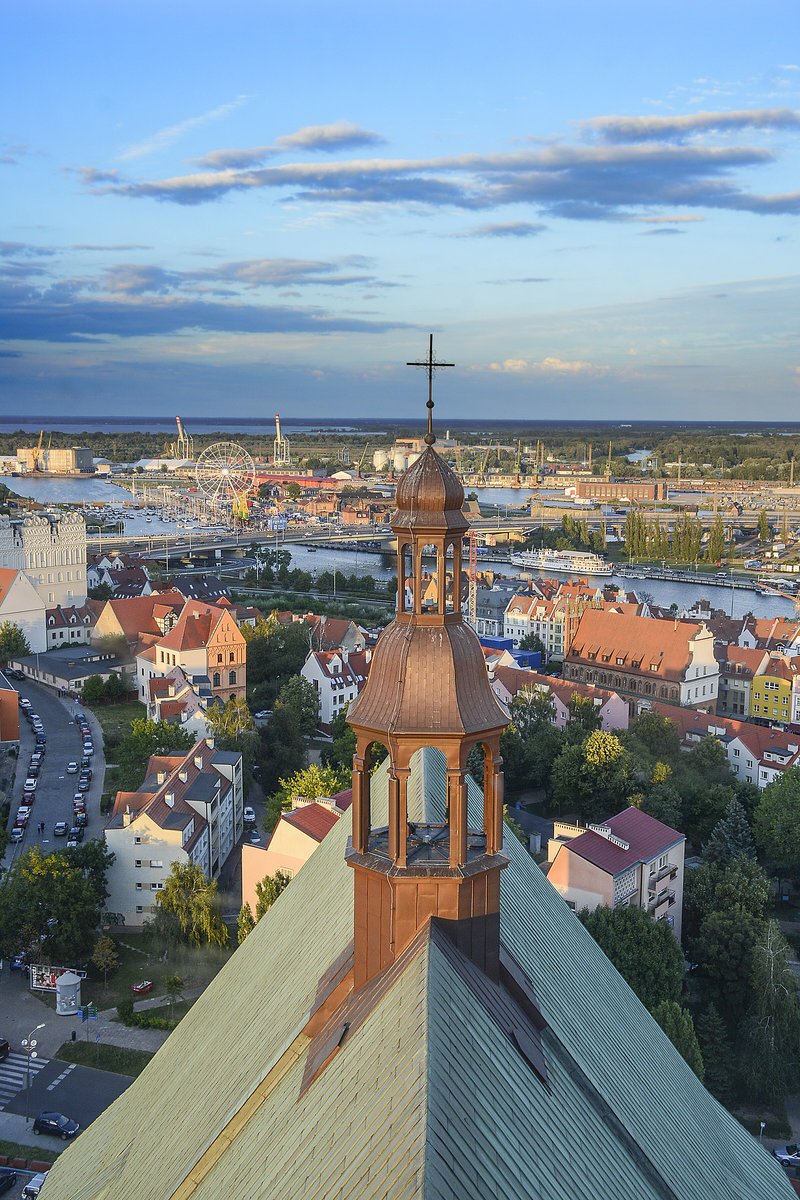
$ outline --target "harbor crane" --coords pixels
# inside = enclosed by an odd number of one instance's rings
[[[367,453],[369,447],[366,443],[363,451],[356,467],[356,478],[358,479],[362,478],[361,472]]]
[[[281,431],[279,414],[275,413],[276,435],[273,445],[273,460],[274,464],[279,466],[291,464],[290,446],[288,439],[282,435]]]
[[[610,482],[611,476],[612,447],[612,442],[610,440],[607,461],[605,479],[606,483]]]

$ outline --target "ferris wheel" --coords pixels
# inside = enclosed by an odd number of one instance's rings
[[[255,471],[252,457],[243,447],[231,442],[220,442],[207,447],[199,456],[196,467],[196,478],[198,486],[212,506],[219,510],[224,510],[235,516],[247,511],[246,495],[254,487]]]

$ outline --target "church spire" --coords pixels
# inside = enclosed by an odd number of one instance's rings
[[[347,856],[356,876],[355,979],[358,987],[394,959],[430,916],[456,921],[460,941],[483,969],[495,976],[499,957],[499,881],[502,858],[503,781],[499,739],[509,717],[489,685],[482,648],[461,614],[462,542],[469,525],[462,512],[465,492],[458,477],[433,449],[431,380],[436,364],[431,340],[428,360],[422,363],[429,375],[429,438],[425,450],[399,481],[391,524],[397,538],[398,594],[396,617],[377,641],[366,686],[349,711],[348,721],[358,737],[353,764],[353,833]],[[408,822],[407,791],[414,755],[427,746],[442,752],[446,777],[446,817],[442,826]],[[389,811],[387,827],[373,827],[370,800],[370,747],[377,742],[389,753]],[[482,825],[470,829],[467,818],[467,756],[478,745],[484,753],[484,803]]]

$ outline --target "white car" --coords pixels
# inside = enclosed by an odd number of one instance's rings
[[[78,763],[75,761],[69,761],[66,768],[67,773],[73,774],[78,772]]]
[[[243,820],[245,824],[255,824],[256,820],[256,815],[254,809],[249,806],[245,806],[243,814]]]
[[[25,780],[24,791],[35,791],[38,785],[38,778],[30,776]]]

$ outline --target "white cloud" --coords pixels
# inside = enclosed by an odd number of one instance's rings
[[[276,144],[286,149],[300,148],[320,150],[331,150],[362,145],[373,145],[382,143],[384,139],[377,133],[359,127],[350,122],[342,121],[324,125],[306,126],[291,134],[277,137]]]
[[[171,146],[188,132],[209,122],[222,119],[246,102],[247,97],[242,95],[231,102],[220,106],[200,116],[189,118],[184,121],[160,130],[136,145],[130,147],[118,155],[118,159],[125,161],[143,157]]]
[[[541,360],[535,361],[520,359],[508,359],[501,362],[488,363],[489,371],[512,374],[543,374],[555,376],[597,376],[607,374],[609,367],[580,360],[563,360],[555,356],[548,356]]]

